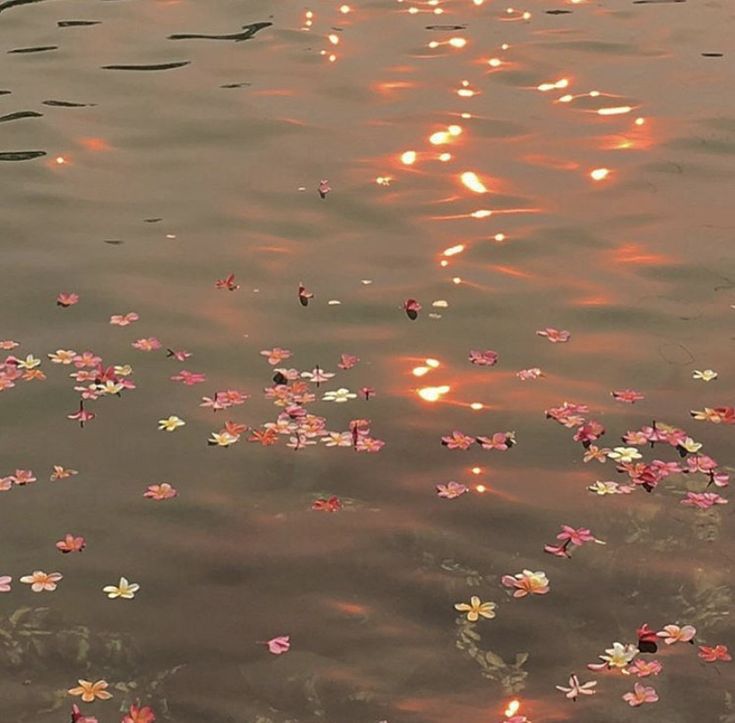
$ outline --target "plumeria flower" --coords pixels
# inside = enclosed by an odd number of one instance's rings
[[[19,343],[12,340],[2,340],[0,343],[0,349],[5,350],[11,350],[19,346]]]
[[[123,365],[115,365],[113,369],[114,369],[114,374],[118,376],[123,376],[123,377],[131,375],[134,369],[128,364]]]
[[[278,636],[266,642],[269,652],[273,654],[278,655],[288,652],[290,648],[290,636],[286,635],[287,636]]]
[[[41,359],[35,358],[32,354],[28,354],[24,360],[19,360],[17,363],[17,367],[21,369],[31,370],[37,367],[41,364]]]
[[[699,646],[699,651],[698,656],[706,662],[718,662],[716,661],[728,662],[732,660],[732,658],[728,650],[727,646],[719,644],[713,647],[705,646]]]
[[[595,420],[590,420],[579,426],[573,437],[574,441],[581,442],[585,447],[589,445],[600,437],[605,434],[605,427],[600,423]]]
[[[619,463],[625,463],[632,462],[637,459],[641,459],[643,457],[635,447],[617,447],[612,451],[608,453],[608,457]]]
[[[702,447],[702,443],[697,442],[690,437],[686,437],[678,442],[677,446],[686,452],[694,454],[700,451]]]
[[[233,272],[223,279],[216,280],[215,284],[216,288],[220,289],[224,289],[229,291],[233,291],[239,289],[239,285],[235,283],[235,276]]]
[[[546,327],[545,329],[537,331],[536,334],[547,338],[551,343],[562,343],[566,342],[570,339],[571,335],[569,331]]]
[[[11,590],[12,577],[10,576],[4,575],[0,577],[0,593],[5,592],[10,592]]]
[[[76,351],[59,349],[55,353],[47,354],[48,357],[53,363],[58,364],[68,365],[72,363],[77,355]]]
[[[177,491],[171,484],[164,482],[160,484],[149,485],[146,490],[143,496],[147,498],[159,501],[173,498],[177,496]]]
[[[191,372],[186,370],[181,370],[179,373],[170,377],[171,380],[181,382],[187,386],[191,386],[195,384],[206,382],[206,375],[202,373]]]
[[[711,369],[702,370],[694,370],[692,377],[696,380],[701,380],[707,382],[714,380],[718,377],[718,373]]]
[[[442,444],[449,449],[455,449],[468,450],[475,441],[475,439],[456,430],[449,435],[442,437]]]
[[[639,706],[645,703],[652,703],[657,702],[659,698],[654,688],[652,687],[646,687],[639,683],[635,683],[634,687],[634,691],[626,693],[622,697],[630,706],[635,707]]]
[[[702,411],[691,410],[691,415],[696,419],[702,421],[707,421],[716,424],[735,424],[735,408],[731,407],[706,408]]]
[[[334,447],[338,446],[345,447],[350,447],[353,445],[351,432],[329,432],[320,439],[328,447]]]
[[[211,446],[227,447],[239,441],[240,437],[225,431],[220,432],[213,432],[208,440],[208,444]]]
[[[183,350],[175,350],[168,347],[166,351],[166,356],[175,359],[176,361],[183,362],[187,359],[193,355],[187,351]]]
[[[583,461],[587,463],[594,460],[604,464],[606,462],[608,453],[612,450],[605,448],[600,448],[594,445],[590,444],[586,449],[583,456]]]
[[[664,639],[664,641],[667,645],[671,645],[677,642],[691,642],[696,634],[696,630],[694,626],[689,625],[679,626],[674,624],[670,624],[663,627],[663,629],[657,633],[657,636]]]
[[[416,300],[412,298],[407,298],[404,302],[402,307],[409,318],[409,319],[414,320],[418,318],[418,314],[422,307],[420,303]]]
[[[479,445],[484,449],[503,451],[507,450],[516,444],[515,432],[500,432],[492,434],[492,437],[477,437],[476,440]]]
[[[79,686],[68,690],[68,693],[75,696],[81,696],[82,702],[91,703],[96,699],[105,700],[111,699],[113,696],[105,690],[110,686],[105,680],[99,680],[94,682],[78,679]]]
[[[332,512],[336,512],[342,509],[342,501],[336,496],[331,496],[328,498],[320,498],[314,501],[311,506],[312,510]]]
[[[335,374],[322,370],[318,365],[310,372],[302,372],[300,376],[319,386],[319,384],[327,381],[335,376]]]
[[[136,321],[139,320],[139,315],[134,312],[130,312],[123,315],[114,315],[110,317],[109,323],[113,325],[123,326],[127,326]]]
[[[543,375],[543,374],[540,368],[529,368],[527,369],[520,370],[515,374],[521,381],[533,380],[537,379]]]
[[[357,395],[353,393],[348,389],[344,388],[340,388],[335,391],[329,391],[324,394],[321,401],[332,401],[338,403],[343,403],[353,399],[357,398]]]
[[[340,355],[340,360],[337,365],[341,369],[346,370],[352,368],[358,364],[360,360],[358,356],[344,353]]]
[[[495,612],[496,604],[493,602],[482,602],[478,596],[472,596],[469,603],[456,603],[454,606],[457,611],[465,613],[469,622],[476,622],[481,617],[488,619],[494,618],[496,614]]]
[[[529,570],[524,570],[514,576],[505,575],[500,579],[503,586],[515,589],[513,597],[519,598],[524,597],[530,594],[535,594],[539,595],[548,593],[550,588],[549,581],[544,572],[533,572]]]
[[[499,356],[497,352],[491,350],[481,351],[471,350],[469,353],[469,361],[475,365],[486,366],[493,366],[497,363]]]
[[[56,542],[56,548],[63,553],[80,552],[84,550],[86,546],[85,538],[80,536],[75,536],[69,533],[67,533],[63,539]]]
[[[354,449],[359,452],[368,452],[372,453],[379,452],[385,444],[384,441],[367,436],[360,436],[354,444]]]
[[[680,502],[682,504],[688,506],[696,507],[700,509],[708,509],[714,505],[721,505],[728,504],[728,500],[715,493],[706,492],[702,493],[687,492],[686,498]]]
[[[173,432],[178,428],[185,425],[187,423],[177,416],[173,415],[165,419],[158,420],[159,430],[164,431]]]
[[[618,401],[632,404],[645,398],[643,394],[634,390],[628,389],[615,391],[611,392],[611,394],[616,401]]]
[[[159,340],[153,336],[149,338],[142,338],[137,340],[130,345],[137,349],[143,351],[153,351],[161,348],[161,344]]]
[[[15,469],[15,474],[11,477],[15,485],[21,486],[35,482],[37,479],[30,470]]]
[[[117,586],[113,585],[109,585],[103,588],[103,592],[107,594],[108,598],[113,599],[119,598],[128,599],[133,599],[135,595],[140,589],[140,585],[136,583],[130,583],[125,577],[121,577]]]
[[[71,714],[71,723],[99,723],[97,717],[87,716],[82,714],[80,708],[75,704],[73,704]]]
[[[79,302],[79,295],[75,293],[60,292],[57,297],[56,300],[57,305],[61,307],[66,308]]]
[[[605,654],[598,657],[605,662],[603,664],[592,664],[588,665],[589,669],[611,668],[625,668],[638,654],[638,649],[635,645],[629,644],[624,645],[618,642],[614,642],[612,648],[605,650]]]
[[[437,494],[440,497],[448,499],[454,499],[468,492],[469,488],[465,485],[454,481],[450,481],[445,484],[440,484],[436,486]]]
[[[660,662],[656,660],[647,661],[637,657],[628,667],[622,670],[625,674],[633,674],[640,678],[641,677],[647,677],[651,675],[658,675],[662,669],[662,666]]]
[[[617,494],[629,494],[633,492],[634,488],[629,485],[622,485],[613,481],[597,481],[586,488],[590,491],[601,496]]]
[[[596,693],[594,689],[597,684],[597,681],[589,681],[581,685],[579,679],[575,674],[572,674],[569,679],[569,687],[559,686],[560,685],[554,686],[560,691],[565,693],[565,697],[574,701],[581,695],[592,695]]]
[[[64,576],[60,573],[56,572],[48,574],[42,571],[35,571],[31,574],[20,578],[21,583],[30,584],[33,592],[53,591],[57,589],[57,584]]]
[[[141,707],[139,701],[137,705],[131,704],[128,712],[122,720],[121,723],[153,723],[156,721],[156,717],[152,709],[148,706]]]
[[[265,350],[260,352],[261,355],[266,357],[269,364],[271,365],[275,365],[293,355],[291,351],[276,347],[270,350]]]

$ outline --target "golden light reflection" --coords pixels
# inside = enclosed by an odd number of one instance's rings
[[[598,168],[591,171],[589,175],[593,180],[597,181],[601,181],[606,179],[609,175],[611,171],[607,168]]]
[[[418,390],[418,395],[426,401],[431,402],[439,401],[441,397],[450,391],[450,387],[445,385],[446,386],[432,387],[425,387]]]
[[[477,486],[476,484],[475,490],[479,493],[483,493],[487,491],[487,487],[486,486],[482,484],[478,484]]]
[[[488,192],[486,187],[475,173],[471,171],[464,171],[460,177],[461,181],[465,187],[474,192],[479,194]]]
[[[448,44],[456,48],[462,48],[466,46],[467,42],[466,38],[458,37],[453,37],[449,39]]]
[[[481,473],[482,472],[482,468],[477,466],[472,468],[471,467],[471,472],[476,475]]]
[[[450,153],[443,153],[438,156],[440,161],[445,162],[449,161],[452,157]]]
[[[343,14],[347,14],[351,11],[351,7],[348,5],[344,4],[340,6],[339,11]]]
[[[478,402],[474,402],[470,404],[471,409],[475,411],[483,410],[484,406],[484,405]]]
[[[376,183],[377,184],[383,186],[389,186],[391,182],[393,179],[389,176],[380,176],[375,179]]]
[[[466,248],[464,244],[458,244],[448,248],[443,251],[443,256],[452,256],[463,252]]]
[[[425,360],[425,362],[429,367],[433,368],[437,368],[440,366],[440,362],[438,360],[431,358]]]
[[[405,165],[413,165],[416,161],[417,157],[417,153],[413,150],[409,150],[401,154],[400,159],[401,163]]]
[[[543,92],[547,92],[556,89],[563,89],[569,87],[569,81],[567,78],[563,78],[554,82],[549,82],[543,83],[537,86],[537,90]]]
[[[334,45],[338,45],[340,41],[339,37],[337,34],[333,33],[327,36],[330,43]]]
[[[601,108],[597,110],[597,114],[603,116],[610,116],[615,115],[626,114],[632,111],[634,109],[630,106],[620,106],[616,107],[611,107]]]
[[[417,366],[412,369],[412,374],[417,377],[421,377],[430,371],[430,368],[425,366]]]
[[[62,165],[68,162],[67,161],[63,156],[62,156],[57,156],[55,159],[55,163],[58,165]]]
[[[517,699],[513,699],[515,700],[510,701],[504,713],[505,716],[508,717],[514,716],[520,709],[520,703]]]

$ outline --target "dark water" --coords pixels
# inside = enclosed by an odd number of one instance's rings
[[[698,645],[734,647],[732,505],[701,511],[679,504],[687,491],[705,491],[704,474],[672,474],[650,493],[598,497],[586,489],[597,480],[626,481],[611,461],[585,463],[573,431],[544,418],[544,411],[567,401],[583,404],[608,429],[598,446],[618,447],[620,435],[655,421],[684,428],[726,472],[733,463],[733,426],[693,420],[689,411],[734,405],[735,286],[733,192],[735,145],[735,6],[728,2],[526,2],[509,13],[501,2],[410,2],[324,3],[146,0],[0,1],[3,52],[0,109],[3,239],[0,338],[21,343],[3,354],[41,358],[46,380],[18,381],[1,396],[1,476],[29,468],[39,480],[2,494],[2,575],[13,576],[12,591],[0,594],[0,689],[3,721],[67,721],[77,679],[108,680],[114,699],[81,706],[102,723],[116,722],[137,698],[176,723],[369,723],[500,722],[511,698],[533,723],[647,721],[733,723],[732,663],[705,663],[689,644],[661,645],[662,673],[649,679],[584,669],[615,641],[635,643],[639,625],[693,624]],[[283,411],[263,395],[275,372],[259,352],[275,346],[294,352],[279,368],[336,372],[306,407],[335,432],[364,417],[385,447],[376,455],[320,444],[289,450],[287,433],[271,448],[242,439],[226,450],[206,443],[229,420],[260,429]],[[96,352],[107,366],[131,364],[136,389],[86,404],[97,416],[81,427],[66,417],[79,407],[71,367],[49,361],[56,349]],[[454,429],[475,436],[515,430],[517,445],[508,451],[448,450],[440,441]],[[563,524],[588,528],[607,545],[586,545],[567,560],[543,553]],[[499,579],[525,569],[546,571],[552,587],[547,594],[514,600]],[[496,618],[470,625],[453,608],[473,595],[497,603]],[[557,689],[573,672],[598,682],[597,693],[572,704]],[[213,414],[199,400],[227,388],[250,394],[246,404]],[[64,574],[55,592],[34,593],[18,579],[37,570]],[[638,682],[656,687],[660,702],[633,709],[620,698]],[[101,590],[124,576],[141,586],[134,600],[109,600]],[[322,402],[324,390],[375,388],[370,401]],[[61,556],[54,543],[68,533],[86,537],[86,551]],[[179,497],[159,502],[143,498],[148,484],[174,484]],[[456,500],[440,499],[434,487],[453,479],[472,488]],[[470,365],[469,350],[497,350],[496,367]],[[570,342],[553,345],[535,333],[547,327],[571,331]],[[206,374],[206,383],[189,386],[169,380],[182,369]],[[645,459],[681,460],[676,449],[639,447]],[[290,634],[291,650],[276,657],[261,642]],[[613,401],[610,391],[633,388],[646,396],[633,405]],[[335,495],[344,506],[336,513],[311,510],[313,501]],[[450,387],[437,403],[426,402],[416,392],[434,386]],[[160,338],[162,349],[144,353],[130,344],[148,336]],[[54,303],[58,292],[79,293],[80,303],[63,310]],[[110,325],[110,316],[134,311],[141,318],[127,327]],[[79,475],[50,482],[52,464],[79,470]],[[171,414],[187,422],[171,434],[156,427]],[[408,297],[423,305],[414,322],[400,308]],[[472,171],[488,192],[476,193],[460,179]],[[305,308],[296,297],[300,281],[316,295]],[[353,370],[336,367],[342,352],[361,358]],[[515,372],[535,366],[545,375],[522,382]],[[440,362],[422,378],[411,373],[428,358]],[[184,363],[166,357],[166,347],[193,353]],[[708,383],[691,377],[705,368],[720,374]],[[322,178],[334,189],[322,201],[316,191]],[[237,290],[214,288],[233,273]]]

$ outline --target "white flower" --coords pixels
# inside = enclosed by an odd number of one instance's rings
[[[718,377],[718,374],[715,370],[707,369],[703,371],[698,370],[694,370],[692,377],[696,380],[702,380],[706,382],[712,381]]]
[[[135,594],[140,588],[139,584],[135,583],[131,583],[125,578],[121,576],[118,586],[110,585],[103,588],[103,592],[107,594],[108,598],[113,599],[117,598],[130,599],[134,598]]]
[[[357,398],[357,395],[344,388],[339,388],[338,390],[326,392],[321,399],[324,401],[332,401],[339,403],[347,402],[348,400]]]
[[[604,650],[607,655],[600,655],[599,658],[607,662],[609,668],[624,668],[635,658],[638,653],[638,649],[634,645],[630,644],[624,645],[618,642],[614,642],[612,648]]]
[[[593,688],[597,685],[597,681],[589,681],[581,685],[578,677],[574,674],[572,674],[569,679],[569,687],[559,686],[554,686],[560,691],[565,693],[567,698],[575,701],[578,696],[583,695],[592,695],[597,692]]]
[[[159,420],[159,430],[165,430],[170,432],[175,431],[178,427],[185,426],[185,421],[174,415],[173,415],[165,419]]]
[[[321,441],[325,443],[325,445],[329,447],[342,446],[347,447],[353,444],[351,432],[330,432],[321,438]]]
[[[608,457],[620,463],[629,463],[642,458],[642,456],[638,450],[633,447],[617,447],[608,453]]]
[[[588,490],[601,496],[605,495],[622,494],[626,494],[632,491],[629,486],[622,486],[613,481],[596,481],[595,483],[587,487]]]

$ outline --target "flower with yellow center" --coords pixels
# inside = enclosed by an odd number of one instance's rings
[[[72,363],[74,358],[78,354],[72,350],[66,350],[58,349],[55,353],[51,353],[47,355],[50,360],[54,363],[68,365]]]
[[[42,571],[35,571],[30,575],[20,578],[21,583],[30,584],[33,592],[53,591],[57,589],[57,584],[63,577],[61,573],[56,572],[50,573],[46,573]]]
[[[208,442],[209,444],[223,447],[227,447],[233,444],[239,440],[239,436],[233,435],[225,431],[217,433],[213,432]]]
[[[178,428],[185,425],[185,421],[174,415],[172,415],[165,419],[158,420],[159,430],[163,430],[171,432],[175,431]]]
[[[105,592],[110,599],[120,598],[127,599],[133,599],[136,592],[140,589],[140,585],[136,583],[131,583],[125,578],[121,576],[118,586],[111,585],[103,588],[103,592]]]
[[[113,697],[106,689],[109,684],[103,680],[99,680],[93,683],[89,681],[78,679],[79,686],[68,690],[69,695],[81,696],[82,701],[86,703],[91,703],[96,699],[107,700]]]
[[[114,371],[116,375],[121,376],[128,376],[132,374],[133,368],[128,364],[124,365],[118,365],[114,366]]]
[[[478,596],[472,596],[469,603],[456,603],[454,606],[457,611],[467,614],[467,619],[471,622],[477,622],[480,616],[487,619],[491,619],[495,617],[495,612],[496,604],[493,602],[482,602]]]
[[[607,662],[609,668],[624,668],[635,658],[638,653],[636,646],[629,644],[624,645],[618,642],[614,642],[612,648],[605,650],[606,655],[598,656],[603,660]]]
[[[608,457],[619,463],[629,463],[642,458],[642,456],[636,448],[632,447],[617,447],[612,451],[608,452]]]
[[[707,382],[714,380],[718,377],[718,373],[711,369],[706,369],[702,371],[700,370],[694,370],[693,375],[693,379],[697,380],[701,380]]]
[[[19,361],[17,367],[28,370],[33,369],[41,364],[41,360],[36,358],[32,354],[28,354],[25,360]]]
[[[680,443],[681,447],[688,452],[693,454],[699,451],[703,447],[702,443],[697,442],[690,437],[687,437],[684,441]]]
[[[98,392],[109,395],[114,395],[119,394],[124,388],[124,386],[118,382],[114,382],[108,379],[104,384],[97,385],[96,388]]]

